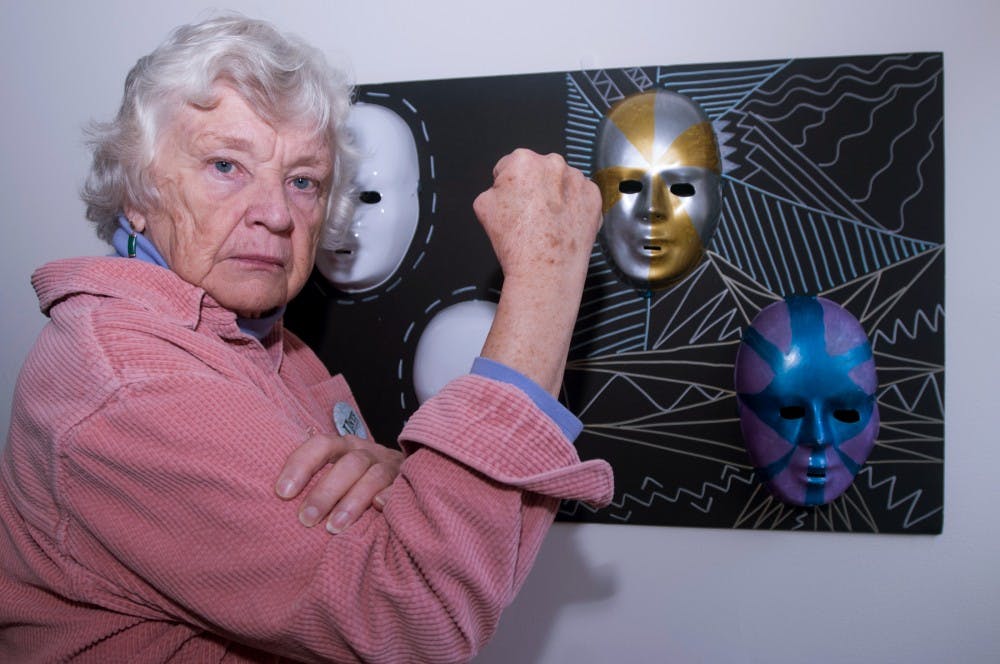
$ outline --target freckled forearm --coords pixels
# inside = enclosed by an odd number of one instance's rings
[[[505,282],[494,322],[483,348],[482,356],[502,363],[529,377],[554,396],[559,395],[569,347],[582,293],[583,274],[577,275],[565,275],[557,282],[540,277],[536,279],[508,278]]]
[[[528,150],[519,149],[501,159],[494,170],[494,185],[475,200],[474,208],[492,243],[505,275],[505,281],[494,322],[483,349],[484,357],[503,363],[530,378],[554,396],[558,395],[595,235],[600,224],[600,195],[596,186],[557,155],[538,155]]]

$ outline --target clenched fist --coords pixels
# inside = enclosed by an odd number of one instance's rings
[[[494,323],[483,349],[483,356],[503,363],[523,373],[554,395],[558,394],[591,251],[601,220],[601,198],[598,188],[579,171],[567,165],[561,156],[553,154],[542,156],[525,149],[519,149],[499,160],[494,170],[494,185],[475,199],[474,209],[492,244],[504,274],[504,284]]]
[[[499,160],[493,171],[494,185],[475,199],[474,210],[491,241],[506,278],[551,278],[561,272],[578,272],[586,266],[601,219],[601,199],[599,189],[578,170],[567,165],[559,154],[542,156],[525,149],[519,149]]]

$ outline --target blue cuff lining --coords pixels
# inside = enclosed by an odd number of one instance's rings
[[[573,442],[583,429],[583,423],[550,394],[535,382],[517,371],[501,363],[482,357],[477,357],[474,361],[470,373],[510,384],[520,389],[560,428],[569,441]]]

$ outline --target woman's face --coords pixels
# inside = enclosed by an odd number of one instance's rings
[[[292,124],[269,125],[231,88],[220,85],[217,105],[208,109],[185,105],[175,115],[158,140],[151,173],[161,198],[156,210],[125,210],[134,227],[148,236],[174,272],[190,283],[200,287],[226,308],[251,318],[287,303],[301,289],[310,274],[318,238],[326,212],[332,173],[329,145],[308,128]]]

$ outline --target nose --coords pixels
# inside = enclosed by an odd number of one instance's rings
[[[280,178],[269,176],[259,176],[251,193],[252,197],[247,212],[247,222],[254,225],[259,224],[264,226],[273,233],[280,234],[286,233],[292,229],[293,222],[284,181]]]
[[[654,175],[645,182],[636,207],[641,212],[642,220],[648,223],[661,223],[670,218],[670,208],[666,184],[658,176]]]
[[[817,449],[822,449],[827,447],[833,443],[832,433],[819,405],[814,404],[806,409],[805,421],[803,422],[802,429],[800,436],[800,444]]]

